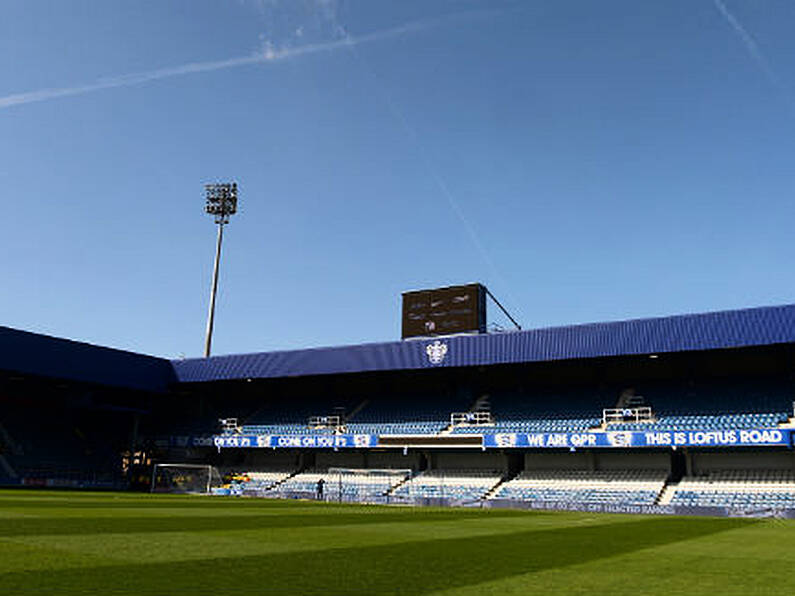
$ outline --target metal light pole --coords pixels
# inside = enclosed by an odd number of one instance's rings
[[[221,184],[205,184],[206,196],[205,212],[213,216],[218,227],[218,231],[215,257],[206,332],[204,356],[209,358],[211,351],[211,347],[214,319],[214,314],[219,272],[219,268],[224,225],[229,223],[229,217],[236,213],[237,203],[237,183],[225,183]]]

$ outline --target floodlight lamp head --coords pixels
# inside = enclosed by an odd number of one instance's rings
[[[236,213],[237,203],[237,183],[214,183],[205,185],[206,197],[205,212],[213,216],[216,224],[225,224],[229,222],[229,217]]]

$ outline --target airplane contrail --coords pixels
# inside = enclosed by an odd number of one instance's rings
[[[422,140],[418,131],[409,121],[404,110],[402,110],[386,86],[382,84],[377,74],[362,55],[356,49],[356,44],[350,43],[348,47],[374,81],[379,84],[379,88],[387,108],[406,134],[414,143],[420,161],[460,222],[480,256],[493,273],[495,279],[502,285],[513,305],[514,312],[520,312],[518,306],[519,302],[510,290],[510,286],[500,271],[467,215],[456,197],[434,163]],[[467,15],[484,14],[489,14],[491,11],[472,11]],[[344,28],[337,23],[337,29],[350,39]]]
[[[0,98],[0,109],[70,96],[80,95],[107,89],[138,85],[153,81],[191,74],[221,70],[256,64],[273,63],[301,56],[332,51],[339,49],[396,37],[426,28],[437,22],[432,20],[410,22],[400,26],[355,37],[346,36],[344,39],[283,49],[270,49],[255,54],[214,61],[195,62],[171,67],[101,79],[91,83],[75,86],[44,89],[8,95]]]
[[[781,79],[773,69],[754,39],[731,12],[728,9],[722,0],[713,0],[714,5],[728,23],[737,34],[748,52],[752,58],[762,70],[771,83],[778,87],[782,87]]]

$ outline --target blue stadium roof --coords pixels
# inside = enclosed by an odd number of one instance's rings
[[[795,342],[795,304],[729,311],[549,328],[495,334],[462,336],[337,347],[222,356],[173,361],[178,382],[197,382],[254,378],[264,378],[396,370],[493,365],[573,359],[746,347]]]
[[[43,377],[92,383],[110,386],[161,392],[176,380],[171,362],[165,359],[118,350],[4,327],[0,327],[0,370]]]
[[[549,328],[496,334],[462,336],[335,347],[222,356],[174,361],[7,328],[0,326],[0,370],[38,376],[160,392],[177,382],[200,382],[254,378],[266,378],[432,368],[477,366],[733,348],[795,343],[795,304],[739,310]]]

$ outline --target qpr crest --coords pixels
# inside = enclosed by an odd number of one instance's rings
[[[606,433],[608,442],[612,447],[630,447],[632,443],[632,433],[627,431],[615,431]]]
[[[448,345],[437,340],[431,344],[428,344],[425,349],[428,359],[431,364],[439,364],[443,362],[448,351]]]

